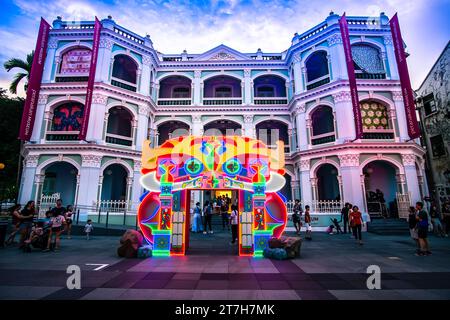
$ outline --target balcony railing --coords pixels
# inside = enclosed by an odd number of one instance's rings
[[[284,105],[288,103],[288,100],[284,97],[255,97],[254,100],[254,104],[257,105]]]
[[[373,130],[365,129],[363,133],[363,139],[385,140],[393,140],[395,137],[394,131],[391,129],[384,130],[382,129],[371,129]]]
[[[334,132],[330,132],[330,133],[321,134],[321,135],[312,136],[311,139],[311,143],[312,145],[316,145],[333,142],[335,141],[335,134]]]
[[[192,103],[192,102],[191,98],[161,98],[157,100],[157,104],[160,105],[164,106],[173,105],[191,105]]]
[[[46,136],[46,140],[49,141],[73,141],[78,140],[79,131],[47,131]]]
[[[386,74],[384,73],[369,73],[355,72],[355,78],[360,79],[386,79]]]
[[[304,211],[306,205],[310,206],[311,213],[340,213],[341,210],[345,202],[338,200],[313,200],[309,202],[300,201],[300,205]],[[289,200],[286,203],[288,215],[292,215],[295,203],[293,200]]]
[[[68,82],[87,82],[88,80],[88,76],[86,75],[69,76],[65,75],[59,75],[57,74],[55,78],[55,82],[59,83]]]
[[[312,81],[308,82],[306,88],[308,89],[306,90],[311,90],[315,88],[319,87],[328,83],[330,83],[330,79],[329,75],[328,75],[321,77]]]
[[[203,105],[241,105],[242,103],[242,97],[233,97],[229,98],[203,98]]]
[[[123,80],[112,77],[111,80],[111,85],[121,88],[131,91],[136,92],[137,90],[137,88],[136,84],[130,83]]]
[[[125,136],[117,135],[109,133],[107,133],[106,138],[106,143],[117,144],[117,145],[128,146],[132,146],[133,142],[133,138]]]

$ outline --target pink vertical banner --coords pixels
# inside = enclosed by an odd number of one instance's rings
[[[94,34],[93,39],[93,43],[91,56],[87,89],[83,120],[82,121],[79,135],[78,136],[78,140],[85,140],[86,138],[88,127],[89,122],[90,112],[92,101],[92,96],[94,87],[96,68],[98,56],[100,38],[101,30],[102,26],[100,21],[95,16]]]
[[[354,63],[352,57],[350,40],[347,20],[346,19],[345,13],[339,20],[339,24],[344,48],[346,64],[348,73],[351,98],[354,116],[355,128],[355,139],[361,139],[363,136],[363,128],[361,112],[359,102],[354,67]]]
[[[26,141],[30,140],[32,134],[35,118],[38,99],[41,86],[42,76],[47,52],[47,48],[50,26],[42,17],[41,19],[40,26],[31,69],[28,84],[25,103],[21,121],[21,124],[19,134],[19,139]]]
[[[399,75],[403,98],[404,105],[406,116],[408,132],[410,138],[413,139],[420,137],[420,131],[417,119],[414,101],[414,97],[411,85],[402,38],[397,13],[396,13],[390,21],[390,25],[394,48]]]

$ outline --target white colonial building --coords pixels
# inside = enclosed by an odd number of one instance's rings
[[[417,142],[409,140],[404,107],[388,19],[383,13],[378,18],[348,17],[351,40],[364,128],[364,139],[354,140],[355,128],[344,51],[338,22],[339,16],[331,13],[322,23],[301,34],[296,33],[289,48],[282,53],[266,53],[259,49],[253,53],[241,53],[222,44],[202,54],[163,54],[155,49],[149,36],[142,37],[117,24],[111,17],[101,20],[103,24],[87,138],[88,142],[76,140],[83,115],[94,26],[94,21],[65,22],[58,17],[51,30],[37,113],[31,141],[25,144],[25,158],[20,193],[20,202],[59,192],[65,204],[76,204],[79,208],[90,207],[103,200],[119,200],[137,204],[143,191],[139,183],[142,141],[149,138],[155,147],[179,132],[196,135],[233,131],[238,134],[260,138],[272,146],[278,138],[285,142],[287,183],[282,193],[289,199],[300,198],[306,204],[319,200],[340,200],[357,204],[365,212],[378,210],[370,204],[375,201],[372,192],[380,188],[388,205],[395,211],[398,195],[410,194],[411,201],[419,200],[428,194],[424,173],[424,151]]]

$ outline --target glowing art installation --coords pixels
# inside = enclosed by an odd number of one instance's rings
[[[158,148],[152,149],[148,140],[144,142],[142,154],[142,175],[140,183],[146,190],[138,211],[139,225],[147,241],[153,245],[153,256],[184,255],[189,245],[189,236],[190,216],[189,212],[190,198],[190,190],[230,190],[234,189],[238,191],[239,223],[239,255],[261,256],[271,237],[280,237],[286,226],[287,218],[286,206],[278,192],[285,185],[284,170],[284,144],[279,140],[276,149],[269,149],[262,141],[240,136],[185,136],[168,140]]]

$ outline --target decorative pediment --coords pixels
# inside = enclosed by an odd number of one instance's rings
[[[224,61],[245,60],[250,60],[250,57],[224,45],[220,45],[196,57],[192,60],[211,61]]]

